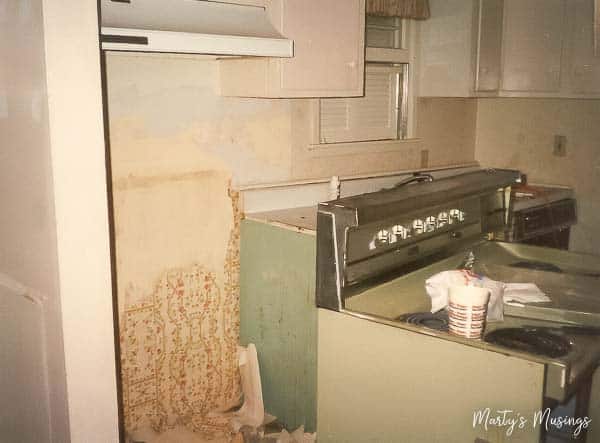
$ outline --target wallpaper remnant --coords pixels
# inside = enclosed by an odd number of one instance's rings
[[[210,436],[226,435],[230,432],[226,418],[209,416],[210,412],[226,410],[238,404],[241,396],[237,360],[237,347],[239,339],[239,249],[240,227],[239,194],[229,191],[233,212],[233,227],[230,233],[225,262],[221,271],[207,269],[200,263],[184,269],[173,269],[160,276],[150,296],[140,297],[125,295],[125,300],[141,300],[136,304],[126,305],[120,314],[121,339],[122,378],[126,427],[130,431],[149,425],[159,433],[178,425],[185,425],[188,429]],[[127,290],[134,290],[132,285]]]

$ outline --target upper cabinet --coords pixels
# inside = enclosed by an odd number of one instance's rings
[[[561,68],[563,52],[563,45],[566,28],[565,24],[565,0],[504,0],[503,29],[479,27],[479,39],[498,37],[499,30],[502,37],[502,58],[498,60],[502,74],[500,87],[499,91],[526,92],[559,93],[561,89]],[[480,4],[484,14],[490,0],[482,0]],[[495,35],[485,36],[492,31]],[[479,78],[483,75],[480,69]],[[482,90],[479,84],[477,90]]]
[[[294,57],[289,59],[279,58],[235,58],[219,60],[221,94],[227,96],[278,98],[321,97],[340,97],[363,96],[364,90],[365,0],[274,0],[268,3],[268,11],[274,25],[283,36],[294,41]]]
[[[420,48],[418,59],[419,96],[438,97],[442,96],[461,97],[467,97],[473,95],[474,81],[473,53],[475,49],[475,39],[473,33],[475,14],[475,2],[471,0],[430,0],[431,18],[419,23],[419,33],[417,38]]]
[[[595,51],[594,23],[591,19],[594,15],[594,2],[587,0],[569,0],[569,7],[571,11],[568,17],[569,19],[568,38],[566,42],[566,87],[569,94],[592,94],[600,97],[600,51]]]
[[[434,21],[422,24],[420,92],[422,96],[461,96],[546,97],[600,97],[600,57],[595,55],[594,28],[594,0],[466,0],[448,12],[448,3],[443,0],[430,0],[433,20],[438,9],[444,33],[461,36],[454,47],[445,52],[433,43],[437,40],[431,37]],[[456,66],[435,78],[431,73],[435,68],[454,62]],[[458,23],[463,23],[469,29],[448,29],[457,27]],[[462,77],[450,74],[461,71],[465,73]]]

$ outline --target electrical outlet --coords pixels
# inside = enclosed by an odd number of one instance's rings
[[[421,154],[420,161],[420,168],[423,169],[427,168],[429,165],[429,150],[426,149],[422,150],[421,151],[420,156]]]
[[[567,154],[567,137],[563,135],[555,135],[554,140],[553,155],[559,157],[565,157]]]

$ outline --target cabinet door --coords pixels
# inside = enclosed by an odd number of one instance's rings
[[[569,0],[569,22],[568,45],[569,63],[567,63],[567,72],[568,92],[574,94],[600,94],[600,54],[595,55],[594,48],[594,0]]]
[[[469,97],[473,95],[473,25],[476,8],[473,0],[430,0],[431,18],[420,23],[419,41],[420,45],[419,96],[424,97]]]
[[[267,58],[256,58],[226,59],[220,61],[220,87],[222,95],[231,96],[274,98],[327,97],[342,97],[363,96],[364,89],[365,0],[272,0],[267,9],[274,25],[283,36],[294,41],[294,57],[289,59]]]
[[[479,0],[478,46],[479,50],[477,57],[476,90],[480,92],[487,92],[496,91],[500,90],[501,68],[502,38],[503,18],[503,0]]]
[[[565,0],[504,0],[503,74],[502,89],[506,91],[541,92],[559,92],[561,88],[561,66],[565,24]]]
[[[285,0],[282,6],[282,34],[286,37],[294,40],[294,58],[281,60],[281,88],[294,94],[321,96],[334,96],[340,93],[358,95],[363,94],[364,55],[364,0]]]

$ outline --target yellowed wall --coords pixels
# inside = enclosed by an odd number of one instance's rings
[[[311,146],[311,139],[310,135],[314,122],[311,112],[311,100],[298,100],[293,102],[292,113],[292,156],[291,170],[293,179],[322,178],[334,175],[349,176],[372,173],[406,171],[423,168],[464,164],[474,161],[476,101],[468,99],[452,99],[437,98],[433,99],[419,99],[417,105],[416,139],[390,143],[362,143],[351,146],[323,145],[319,147]]]
[[[600,253],[600,202],[598,195],[600,188],[600,100],[517,99],[480,99],[478,103],[476,157],[483,165],[516,168],[527,174],[531,182],[568,185],[574,187],[578,203],[579,224],[572,230],[571,248],[578,251]],[[566,135],[568,140],[566,157],[557,157],[553,155],[554,134]]]
[[[282,102],[260,103],[240,102],[234,111],[229,99],[221,99],[214,94],[215,63],[209,61],[186,58],[110,55],[107,61],[118,288],[122,362],[122,377],[126,424],[129,430],[152,428],[161,432],[182,423],[195,431],[211,434],[226,432],[226,421],[207,418],[209,412],[226,409],[237,403],[239,394],[236,359],[239,330],[238,295],[239,216],[237,195],[230,190],[233,175],[243,180],[254,180],[262,174],[276,180],[287,174],[282,165],[285,151],[269,149],[289,137],[289,122],[280,117],[287,104]],[[262,163],[263,169],[246,167]]]
[[[473,99],[451,98],[419,98],[418,105],[417,135],[423,138],[424,146],[429,152],[429,166],[443,166],[468,162],[474,160],[475,150],[475,139],[477,108],[477,101]]]

